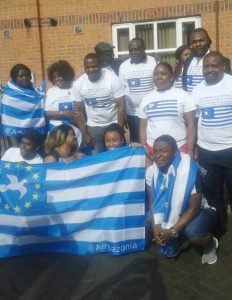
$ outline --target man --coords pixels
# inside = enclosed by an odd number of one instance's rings
[[[38,132],[33,130],[26,133],[22,136],[20,141],[19,148],[15,147],[9,148],[5,153],[1,159],[1,160],[5,161],[22,163],[35,164],[39,163],[43,163],[43,159],[42,158],[38,153],[39,150],[43,142],[43,136]]]
[[[224,59],[221,53],[217,52],[210,52],[203,58],[203,74],[205,78],[198,86],[194,88],[192,95],[199,110],[198,131],[198,158],[201,168],[201,172],[203,176],[203,191],[210,205],[217,209],[220,218],[221,225],[224,225],[225,217],[225,213],[223,197],[223,183],[226,182],[230,194],[232,195],[232,77],[224,73]]]
[[[144,96],[154,89],[153,76],[153,72],[156,65],[156,61],[153,57],[149,56],[145,53],[145,44],[143,40],[139,38],[133,38],[129,43],[129,52],[130,58],[121,64],[119,71],[119,76],[126,88],[126,106],[127,122],[129,127],[130,135],[131,142],[139,142],[139,119],[138,114],[139,106]]]
[[[154,141],[154,159],[155,163],[147,169],[146,176],[147,188],[149,197],[150,209],[153,215],[152,222],[153,239],[159,246],[159,250],[169,258],[176,257],[183,248],[185,239],[202,249],[202,256],[201,260],[203,264],[214,264],[217,260],[216,252],[218,247],[218,240],[210,233],[214,227],[217,217],[215,210],[209,207],[205,207],[198,177],[198,168],[196,162],[191,159],[189,155],[179,152],[175,139],[168,135],[161,135]]]
[[[184,66],[182,80],[184,90],[191,93],[194,87],[198,84],[204,79],[202,67],[203,59],[206,54],[210,52],[210,46],[212,42],[206,30],[202,28],[197,28],[191,33],[190,38],[191,47],[192,51],[192,55],[187,60]],[[226,67],[225,72],[230,74],[231,72],[229,59],[223,57]]]
[[[74,94],[76,98],[74,105],[79,112],[82,112],[84,107],[86,112],[87,120],[87,127],[82,113],[81,113],[78,121],[80,130],[81,130],[85,144],[88,148],[92,148],[91,153],[96,153],[104,151],[104,129],[112,123],[118,123],[123,129],[124,125],[125,114],[124,105],[124,88],[119,78],[111,71],[105,69],[101,69],[100,61],[98,57],[95,53],[88,53],[84,59],[84,66],[85,72],[74,84]]]
[[[119,73],[119,68],[122,62],[121,60],[117,59],[114,58],[114,50],[113,52],[114,46],[104,42],[99,42],[94,48],[95,51],[101,63],[101,67],[104,68],[106,68],[113,71],[118,77]]]

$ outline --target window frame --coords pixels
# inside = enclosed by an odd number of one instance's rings
[[[201,26],[201,17],[199,16],[192,16],[194,17],[189,17],[169,19],[162,19],[154,21],[144,21],[138,22],[122,23],[112,24],[112,44],[115,46],[114,51],[115,57],[117,57],[123,55],[127,55],[130,53],[127,51],[118,51],[118,29],[123,29],[127,28],[129,31],[129,40],[130,40],[136,37],[135,35],[136,31],[136,25],[143,25],[152,24],[154,29],[153,36],[154,44],[154,48],[152,49],[148,49],[147,48],[146,53],[166,53],[175,52],[176,48],[177,48],[183,44],[182,24],[184,23],[188,23],[193,22],[195,26],[195,28],[197,28]],[[176,24],[176,47],[174,48],[165,48],[159,49],[158,46],[158,38],[157,25],[161,23],[172,23],[175,22]]]

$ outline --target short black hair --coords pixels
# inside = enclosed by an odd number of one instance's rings
[[[134,42],[132,41],[137,41],[141,43],[142,48],[143,48],[145,51],[146,47],[145,43],[143,39],[138,37],[134,37],[136,38],[131,39],[129,43]]]
[[[204,32],[207,37],[209,44],[209,48],[210,46],[212,43],[212,42],[211,38],[210,38],[208,33],[206,29],[200,27],[195,29],[191,32],[190,37],[190,42],[191,40],[192,34],[202,32]]]
[[[110,124],[105,130],[103,136],[105,141],[105,137],[108,132],[117,132],[120,136],[123,142],[122,145],[123,146],[127,145],[125,136],[124,131],[124,130],[120,125],[116,123],[114,123]]]
[[[17,77],[20,70],[24,70],[30,74],[31,76],[31,71],[26,65],[22,64],[18,64],[14,65],[10,71],[10,75],[11,79],[15,82]]]
[[[47,70],[48,76],[49,81],[53,83],[52,81],[53,77],[53,75],[56,71],[64,80],[65,81],[70,83],[74,80],[75,76],[75,72],[73,68],[69,63],[68,61],[64,60],[60,60],[56,62],[55,62],[49,66]]]
[[[88,53],[84,58],[84,64],[86,60],[91,59],[96,59],[99,63],[100,66],[100,61],[99,56],[95,53]]]
[[[155,68],[155,69],[160,66],[164,66],[165,68],[169,70],[170,74],[173,74],[173,69],[171,65],[169,63],[165,62],[161,62],[157,64]]]
[[[176,152],[178,148],[177,145],[176,141],[172,136],[168,135],[163,135],[159,136],[159,137],[155,139],[153,146],[154,148],[155,146],[155,144],[159,142],[165,142],[169,144],[174,153]]]
[[[205,58],[213,56],[219,57],[221,61],[222,64],[224,64],[224,56],[218,51],[210,51],[209,53],[205,55],[203,60],[204,62]]]

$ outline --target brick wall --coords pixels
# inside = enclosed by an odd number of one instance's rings
[[[35,74],[38,83],[42,79],[41,52],[41,45],[43,52],[43,59],[42,61],[45,71],[50,63],[58,59],[66,59],[74,66],[77,76],[83,72],[82,62],[85,54],[93,50],[94,45],[101,40],[111,42],[111,27],[112,23],[118,23],[171,18],[200,15],[202,26],[207,29],[213,41],[212,49],[215,49],[216,42],[215,21],[215,1],[203,0],[175,0],[164,0],[160,1],[154,0],[148,0],[144,1],[138,0],[82,0],[78,1],[74,0],[29,0],[25,1],[21,0],[2,0],[0,3],[0,82],[5,82],[9,77],[10,68],[16,63],[24,63],[30,67]],[[223,0],[219,2],[219,22],[220,26],[219,37],[219,46],[224,55],[232,59],[232,33],[230,27],[232,20],[232,0]],[[37,2],[40,2],[40,16],[42,40],[42,46],[39,38]],[[83,24],[83,33],[79,34],[73,34],[73,26],[76,24]],[[6,39],[2,38],[4,29],[10,29],[11,33],[11,37]],[[30,29],[25,27],[23,21],[24,17],[30,19],[31,23]],[[56,19],[58,23],[56,27],[52,27],[49,22],[50,18]]]

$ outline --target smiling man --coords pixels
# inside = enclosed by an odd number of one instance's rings
[[[203,178],[203,183],[204,193],[208,201],[218,212],[220,217],[221,225],[223,225],[225,220],[225,213],[223,197],[223,183],[226,182],[230,195],[232,195],[232,76],[225,74],[224,71],[225,66],[222,54],[218,52],[211,52],[203,58],[203,73],[205,80],[195,87],[192,94],[199,111],[198,130],[198,159],[201,167]]]
[[[103,136],[106,128],[108,126],[112,123],[118,123],[123,129],[124,125],[125,110],[124,112],[124,88],[120,80],[113,72],[106,69],[101,69],[100,61],[96,53],[88,53],[84,59],[84,66],[85,72],[74,84],[74,89],[73,89],[76,100],[74,104],[75,108],[81,113],[78,121],[80,130],[81,130],[85,144],[90,149],[92,154],[104,151],[105,149]],[[84,108],[85,110],[87,119],[86,123],[82,113]]]

